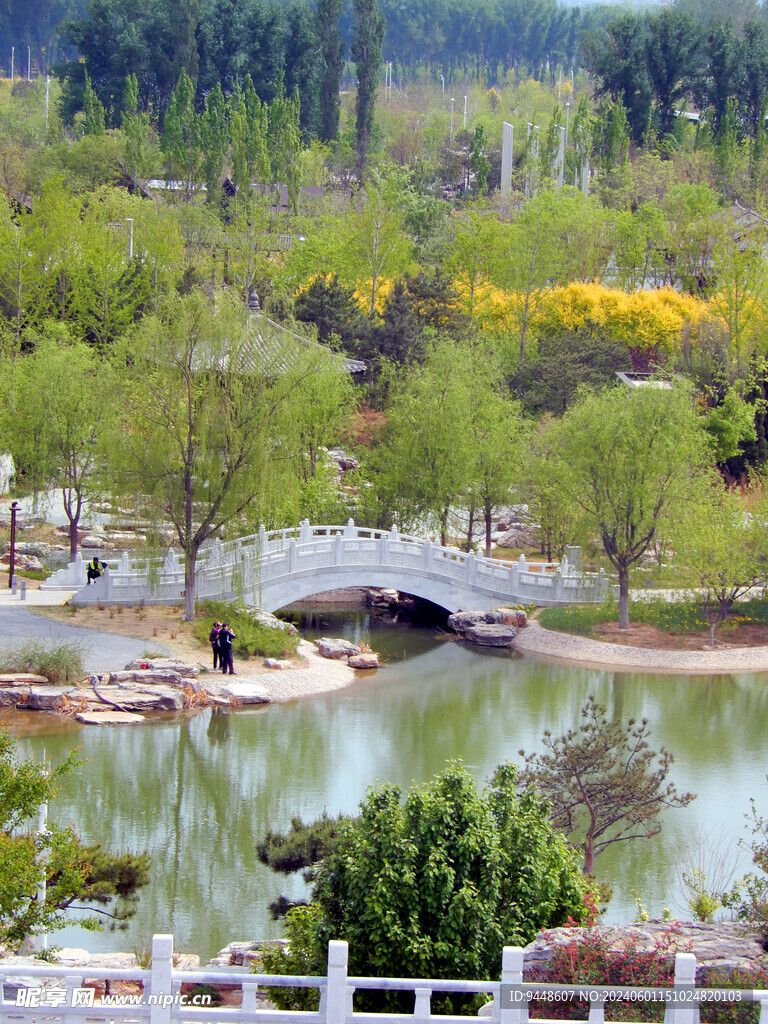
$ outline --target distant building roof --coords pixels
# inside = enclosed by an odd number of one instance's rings
[[[669,378],[662,375],[647,373],[633,372],[616,372],[616,376],[625,384],[629,387],[634,389],[642,387],[651,387],[659,389],[672,389],[673,385],[673,381]]]

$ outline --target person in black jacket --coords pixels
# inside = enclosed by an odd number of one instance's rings
[[[227,674],[228,669],[230,674],[234,674],[233,661],[232,644],[235,634],[229,629],[228,624],[225,622],[221,624],[218,636],[219,654],[219,662],[223,674]]]
[[[219,658],[219,634],[221,627],[221,623],[215,620],[209,636],[209,641],[212,647],[213,655],[213,669],[216,670]]]

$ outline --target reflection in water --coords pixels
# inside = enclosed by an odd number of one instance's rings
[[[422,632],[387,628],[390,648],[420,652],[343,691],[287,705],[232,712],[219,710],[155,720],[137,728],[82,727],[45,716],[9,716],[26,749],[41,757],[44,748],[56,762],[78,742],[87,764],[65,783],[51,813],[60,821],[74,821],[87,840],[100,838],[113,848],[150,849],[153,877],[128,934],[88,935],[74,928],[53,937],[56,943],[107,949],[144,948],[153,932],[173,931],[178,947],[209,955],[230,940],[274,936],[281,928],[269,919],[268,906],[281,890],[299,896],[304,883],[278,877],[257,862],[254,847],[267,828],[287,827],[292,816],[354,811],[369,785],[389,780],[405,787],[434,775],[449,759],[461,758],[482,782],[490,778],[496,765],[537,747],[545,728],[557,734],[578,723],[580,707],[591,693],[618,719],[648,717],[654,746],[665,745],[677,758],[672,773],[679,790],[699,794],[688,808],[668,813],[660,838],[615,845],[597,860],[598,870],[616,889],[608,918],[631,920],[635,914],[633,888],[653,915],[667,905],[682,915],[686,912],[674,902],[680,851],[693,834],[722,822],[732,845],[742,833],[743,815],[753,794],[765,808],[764,736],[768,722],[768,692],[761,676],[679,677],[591,670],[502,654],[494,656]],[[358,622],[344,628],[370,636],[371,625]],[[382,651],[382,636],[376,633],[370,645]],[[340,633],[324,619],[321,631]]]

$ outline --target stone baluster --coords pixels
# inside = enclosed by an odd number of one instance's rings
[[[466,581],[469,585],[474,584],[476,568],[476,557],[473,551],[471,551],[466,555],[464,564]]]
[[[311,539],[311,528],[309,520],[306,518],[300,522],[299,539],[299,543],[309,543]]]
[[[428,537],[424,542],[422,547],[423,559],[423,568],[428,571],[432,569],[432,542]]]
[[[388,562],[388,536],[386,533],[382,533],[379,539],[379,557],[381,565],[386,565]]]
[[[297,546],[296,542],[293,538],[289,538],[286,542],[286,548],[288,559],[288,572],[294,572],[296,567]]]
[[[501,990],[499,1001],[494,1000],[492,1018],[502,1024],[527,1024],[529,1017],[527,1001],[523,998],[523,964],[524,952],[521,947],[504,947],[502,957]],[[510,994],[515,995],[515,989],[519,998],[509,998]]]
[[[345,528],[344,533],[345,537],[350,538],[354,538],[356,535],[356,529],[355,524],[353,518],[349,518]]]
[[[127,551],[123,551],[121,556],[118,570],[121,575],[125,575],[129,574],[131,570],[130,561]]]
[[[337,532],[334,536],[333,545],[334,543],[334,564],[338,565],[343,563],[343,538],[341,532]]]
[[[263,524],[260,525],[258,533],[259,541],[258,540],[260,554],[266,552],[268,547],[268,541],[267,532]]]
[[[432,990],[428,988],[419,987],[414,989],[414,996],[415,996],[413,1017],[417,1020],[425,1020],[430,1017],[431,1009],[431,998]]]

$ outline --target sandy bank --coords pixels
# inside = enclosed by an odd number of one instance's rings
[[[650,649],[607,643],[572,634],[567,634],[546,629],[534,620],[516,638],[515,649],[523,653],[569,662],[600,667],[615,667],[648,671],[693,674],[722,674],[768,672],[768,647],[747,647],[708,651],[679,651]]]

